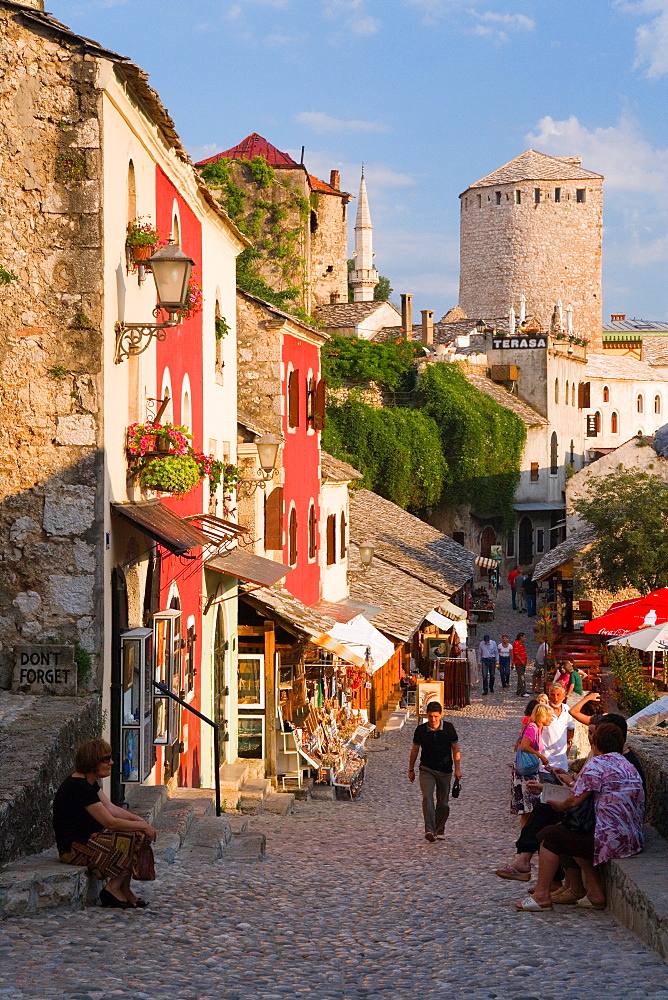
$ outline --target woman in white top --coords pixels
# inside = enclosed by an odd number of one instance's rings
[[[504,634],[501,639],[501,641],[498,645],[498,654],[499,670],[502,686],[505,690],[510,684],[510,675],[512,651],[513,647],[509,640],[508,636]]]

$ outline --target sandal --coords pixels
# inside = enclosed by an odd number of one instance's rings
[[[495,874],[500,878],[508,880],[514,880],[524,882],[530,881],[531,877],[531,871],[524,872],[517,869],[511,865],[495,870]]]
[[[539,904],[532,896],[527,896],[524,900],[515,904],[515,908],[517,911],[530,912],[538,912],[553,910],[553,904],[543,905]]]
[[[572,905],[576,904],[584,896],[574,893],[572,889],[564,888],[550,894],[553,902],[557,904]]]
[[[607,905],[605,901],[601,902],[592,902],[586,895],[579,899],[578,898],[576,905],[582,908],[598,910],[604,910]]]

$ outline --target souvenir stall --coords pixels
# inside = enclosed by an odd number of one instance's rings
[[[424,630],[424,645],[430,672],[424,675],[443,683],[443,708],[462,708],[470,703],[470,691],[467,652],[466,648],[468,631],[466,618],[454,621],[437,611],[432,611],[426,616]]]

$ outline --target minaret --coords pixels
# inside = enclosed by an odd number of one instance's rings
[[[375,287],[380,277],[373,264],[372,235],[373,231],[370,215],[364,175],[364,168],[362,164],[362,170],[355,227],[355,269],[350,273],[349,282],[353,289],[355,302],[372,301]]]

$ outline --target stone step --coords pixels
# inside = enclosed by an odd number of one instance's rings
[[[155,825],[158,834],[154,847],[155,856],[169,863],[173,863],[184,841],[192,823],[195,818],[195,807],[193,801],[187,798],[172,797],[168,799],[161,812],[156,819]]]
[[[311,792],[311,796],[312,800],[323,801],[334,801],[336,798],[336,790],[333,785],[315,784]]]
[[[238,791],[249,776],[249,768],[247,763],[243,762],[239,762],[234,764],[222,764],[220,770],[220,779],[221,789]]]
[[[252,815],[260,814],[263,810],[265,798],[262,794],[258,793],[253,794],[249,793],[244,793],[242,790],[237,807],[241,813]]]
[[[273,785],[271,779],[265,778],[249,778],[243,785],[241,789],[242,795],[253,794],[261,794],[265,799],[273,790]]]
[[[239,813],[233,812],[225,815],[229,821],[233,836],[238,836],[246,832],[249,826],[249,822],[246,816]]]
[[[383,731],[388,732],[401,730],[407,722],[409,715],[408,709],[396,709],[390,716],[386,723]]]
[[[263,804],[263,811],[281,816],[286,816],[294,812],[295,796],[289,792],[279,792],[268,795]]]
[[[140,816],[150,824],[155,825],[157,818],[168,799],[168,791],[165,785],[148,786],[142,785],[125,786],[125,794],[126,802],[130,811]]]
[[[658,953],[664,961],[668,961],[668,882],[665,875],[668,870],[668,842],[653,827],[645,825],[645,849],[641,854],[628,858],[609,862],[606,866],[606,888],[609,907],[617,920],[639,937],[643,942]]]
[[[85,867],[65,865],[59,859],[55,846],[39,854],[25,857],[6,866],[0,873],[0,918],[23,916],[57,908],[69,911],[80,909],[96,900],[103,884],[91,876]]]
[[[206,788],[195,788],[177,787],[170,795],[171,799],[177,798],[182,800],[191,801],[194,807],[194,812],[195,818],[201,818],[207,816],[215,816],[215,790]],[[221,789],[221,802],[224,797]]]
[[[198,860],[211,862],[219,860],[224,856],[227,847],[233,836],[230,821],[225,815],[219,817],[209,816],[194,819],[179,853],[179,860],[191,860],[194,856]]]
[[[229,812],[237,809],[239,800],[242,794],[240,790],[225,789],[221,789],[221,807],[224,812]]]
[[[248,768],[248,775],[247,780],[252,781],[256,779],[265,779],[265,761],[262,759],[248,759],[244,762]]]
[[[233,838],[229,844],[225,853],[225,862],[239,862],[244,863],[264,860],[266,849],[266,838],[264,834],[253,832],[245,832]]]

